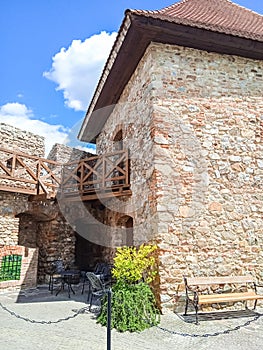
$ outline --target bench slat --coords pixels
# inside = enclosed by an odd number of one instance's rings
[[[253,292],[245,292],[243,293],[232,293],[204,295],[199,295],[199,300],[198,304],[211,304],[215,303],[232,302],[240,301],[253,300],[263,299],[263,295],[261,296]],[[188,298],[193,301],[193,297]]]
[[[255,278],[252,276],[232,276],[214,277],[210,276],[212,277],[194,277],[186,278],[188,287],[189,286],[206,285],[228,284],[241,283],[251,283],[255,282]]]
[[[252,297],[258,295],[253,291],[249,291],[247,292],[238,292],[228,293],[210,294],[205,294],[199,295],[199,298],[219,298],[219,299],[223,297],[229,298],[234,297],[239,297],[250,296]]]
[[[186,296],[185,315],[187,315],[188,305],[189,300],[194,305],[196,314],[196,324],[198,324],[198,305],[207,304],[211,304],[224,303],[253,300],[254,302],[254,309],[256,308],[257,300],[263,300],[263,295],[258,295],[256,289],[256,280],[253,276],[250,275],[246,276],[229,276],[217,277],[213,276],[207,277],[189,277],[191,278],[184,277],[185,284],[186,290]],[[246,284],[246,291],[234,291],[231,293],[220,293],[202,294],[198,290],[198,286],[208,286],[206,288],[212,285],[225,285],[228,284],[239,284],[243,285]],[[254,285],[249,287],[253,289],[248,288],[248,283],[253,283]],[[194,286],[196,288],[190,288]]]

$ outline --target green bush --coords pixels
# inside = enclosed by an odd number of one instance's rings
[[[118,281],[123,280],[129,283],[135,283],[143,279],[148,283],[152,281],[157,273],[157,271],[155,268],[155,257],[151,254],[157,249],[157,245],[142,245],[138,248],[134,247],[125,247],[117,248],[117,252],[114,261],[114,267],[112,271],[112,275]]]
[[[143,282],[136,284],[129,284],[126,282],[121,281],[116,283],[112,288],[111,319],[111,327],[116,329],[121,332],[128,331],[134,332],[135,331],[141,331],[159,323],[159,312],[155,306],[155,298],[149,286]],[[97,319],[98,322],[105,326],[107,325],[107,299],[106,296],[102,303],[102,306],[100,314]]]
[[[157,272],[155,265],[155,259],[152,253],[158,248],[155,246],[147,245],[143,245],[138,248],[132,247],[126,247],[118,248],[114,261],[114,268],[112,273],[117,282],[112,287],[111,320],[111,327],[121,331],[141,331],[159,323],[160,319],[160,314],[156,304],[154,295],[148,283],[152,282]],[[101,312],[96,320],[103,325],[107,325],[107,296],[102,301]]]

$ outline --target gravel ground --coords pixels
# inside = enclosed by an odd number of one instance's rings
[[[31,350],[44,349],[61,350],[65,349],[88,350],[107,350],[107,329],[97,324],[95,314],[82,309],[88,306],[86,302],[87,294],[81,294],[81,288],[69,299],[66,292],[61,292],[58,296],[52,295],[48,292],[47,286],[41,286],[37,289],[20,292],[0,292],[0,321],[1,327],[0,350]],[[112,330],[111,335],[111,350],[164,350],[181,349],[216,350],[220,349],[229,350],[258,350],[263,348],[263,316],[241,328],[237,327],[252,321],[256,316],[255,312],[242,310],[237,312],[221,312],[205,314],[201,314],[199,325],[195,325],[193,315],[186,317],[171,312],[162,316],[159,327],[154,327],[139,333],[122,333]],[[33,323],[17,317],[4,310],[5,307],[23,317],[32,320],[53,322],[63,318],[62,322],[48,324],[42,323]],[[227,334],[203,336],[207,334],[221,333],[230,330]],[[84,310],[76,316],[65,320],[65,318],[76,315],[77,310]],[[257,308],[257,312],[263,313],[263,308]]]

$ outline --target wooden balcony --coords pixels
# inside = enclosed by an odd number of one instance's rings
[[[99,198],[109,198],[117,196],[130,195],[129,174],[128,151],[119,151],[78,160],[64,164],[43,158],[32,156],[22,153],[0,148],[0,190],[3,191],[22,193],[30,195],[43,195],[47,198],[53,198],[57,197],[64,200],[72,201],[83,200],[81,201],[93,200]]]
[[[129,180],[129,171],[128,150],[124,151],[117,151],[113,153],[109,153],[98,156],[91,157],[68,163],[63,166],[62,180],[60,190],[60,196],[70,201],[75,201],[80,199],[81,197],[82,201],[91,200],[99,198],[109,198],[118,196],[131,195]]]
[[[47,159],[29,155],[22,153],[0,148],[0,190],[4,191],[21,193],[35,195],[45,194],[47,198],[54,198],[60,185],[60,178],[52,171],[59,166],[62,167],[58,163]]]

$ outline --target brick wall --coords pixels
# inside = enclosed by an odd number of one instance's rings
[[[22,255],[22,259],[21,270],[20,280],[16,280],[4,281],[0,282],[0,289],[7,288],[31,288],[36,287],[37,279],[37,275],[38,253],[38,248],[27,248],[23,246],[17,246],[6,245],[4,246],[0,246],[0,265],[4,256],[13,255]]]

